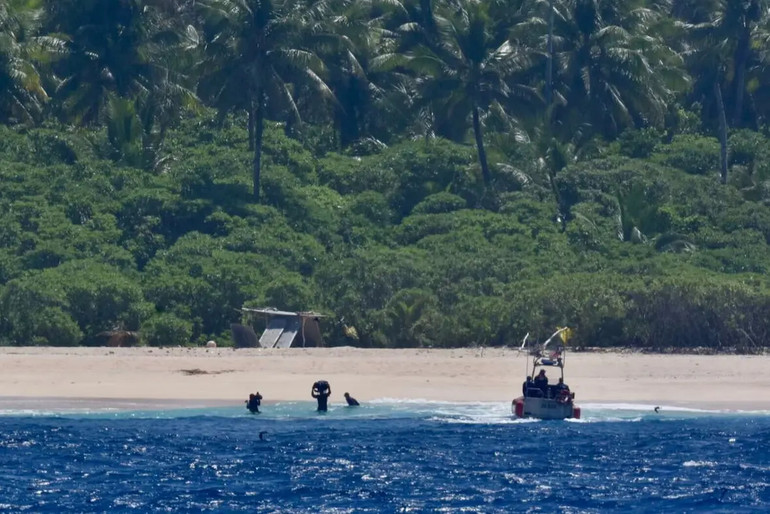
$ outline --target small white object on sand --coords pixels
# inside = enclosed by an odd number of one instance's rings
[[[209,340],[206,344],[206,348],[216,348],[217,346],[216,342],[213,340]]]

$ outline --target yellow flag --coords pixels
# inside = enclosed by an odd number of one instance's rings
[[[567,344],[569,340],[572,336],[572,331],[569,327],[564,327],[564,330],[560,333],[560,337],[564,343],[565,344]]]

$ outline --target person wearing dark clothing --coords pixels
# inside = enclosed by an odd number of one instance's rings
[[[314,383],[311,390],[311,396],[316,399],[318,405],[317,410],[320,412],[324,412],[328,410],[328,398],[331,394],[331,389],[329,383],[326,381],[322,380]]]
[[[250,394],[249,399],[245,402],[248,410],[252,413],[260,413],[259,408],[261,404],[262,396],[258,391],[256,394]]]
[[[548,379],[544,369],[541,369],[539,373],[534,380],[534,386],[542,391],[544,396],[547,396],[548,390]]]
[[[345,391],[344,396],[347,402],[348,406],[359,406],[360,404],[355,398],[351,397],[349,393]]]
[[[558,401],[562,403],[566,403],[570,401],[571,395],[569,387],[564,383],[563,378],[559,378],[558,382],[556,386],[554,386],[554,396]]]
[[[526,380],[523,384],[522,386],[523,394],[525,397],[528,395],[528,390],[534,388],[535,388],[535,386],[531,376],[527,376]]]

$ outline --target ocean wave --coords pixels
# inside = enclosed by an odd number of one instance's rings
[[[162,407],[134,409],[109,407],[52,409],[48,406],[44,408],[7,408],[0,410],[0,417],[55,417],[121,419],[167,419],[191,417],[214,417],[282,420],[313,419],[323,420],[419,418],[434,421],[475,424],[509,424],[514,420],[509,402],[456,402],[386,397],[365,402],[359,407],[350,408],[343,404],[331,404],[327,413],[317,413],[313,401],[277,402],[263,405],[261,413],[252,415],[238,402],[231,406],[209,407],[186,407],[174,408]],[[679,419],[719,416],[769,416],[770,411],[753,411],[719,410],[667,405],[657,405],[638,403],[581,403],[582,415],[580,420],[570,419],[570,423],[623,422],[636,422],[653,419],[671,421]]]
[[[761,416],[770,415],[770,410],[723,409],[690,407],[676,405],[660,404],[628,403],[581,403],[580,405],[584,410],[597,411],[633,411],[652,412],[657,414],[676,413],[699,414],[713,415],[732,414],[738,415],[745,414],[755,416]],[[658,411],[654,412],[657,407]]]
[[[447,423],[464,424],[518,424],[537,423],[543,421],[535,418],[515,418],[511,416],[502,419],[498,418],[491,419],[489,418],[452,418],[440,416],[435,416],[437,417],[428,418],[427,421],[435,421]]]

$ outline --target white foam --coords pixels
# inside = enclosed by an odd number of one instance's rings
[[[749,410],[727,409],[708,409],[671,405],[627,403],[584,403],[579,405],[584,410],[605,410],[610,411],[614,410],[627,411],[640,411],[655,412],[655,407],[659,408],[657,414],[664,414],[668,412],[681,413],[708,414],[741,414],[764,415],[770,415],[770,410]]]
[[[467,405],[500,405],[500,402],[480,402],[476,401],[458,402],[434,400],[407,398],[402,398],[384,397],[382,398],[374,399],[366,402],[372,404],[381,404],[396,405],[400,404],[407,405],[448,405],[452,406]]]
[[[714,467],[718,464],[717,463],[712,461],[695,461],[691,460],[683,463],[684,468],[685,467]]]
[[[586,403],[579,405],[585,410],[611,410],[634,411],[649,411],[654,412],[655,407],[659,408],[660,413],[667,411],[682,412],[707,413],[717,413],[722,411],[675,406],[647,404],[627,403]]]
[[[427,418],[430,421],[435,421],[453,424],[469,424],[473,425],[488,424],[513,424],[536,423],[542,421],[534,418],[515,418],[511,417],[505,418],[496,418],[492,419],[488,418],[479,419],[467,418],[451,418],[438,416],[438,417]]]

